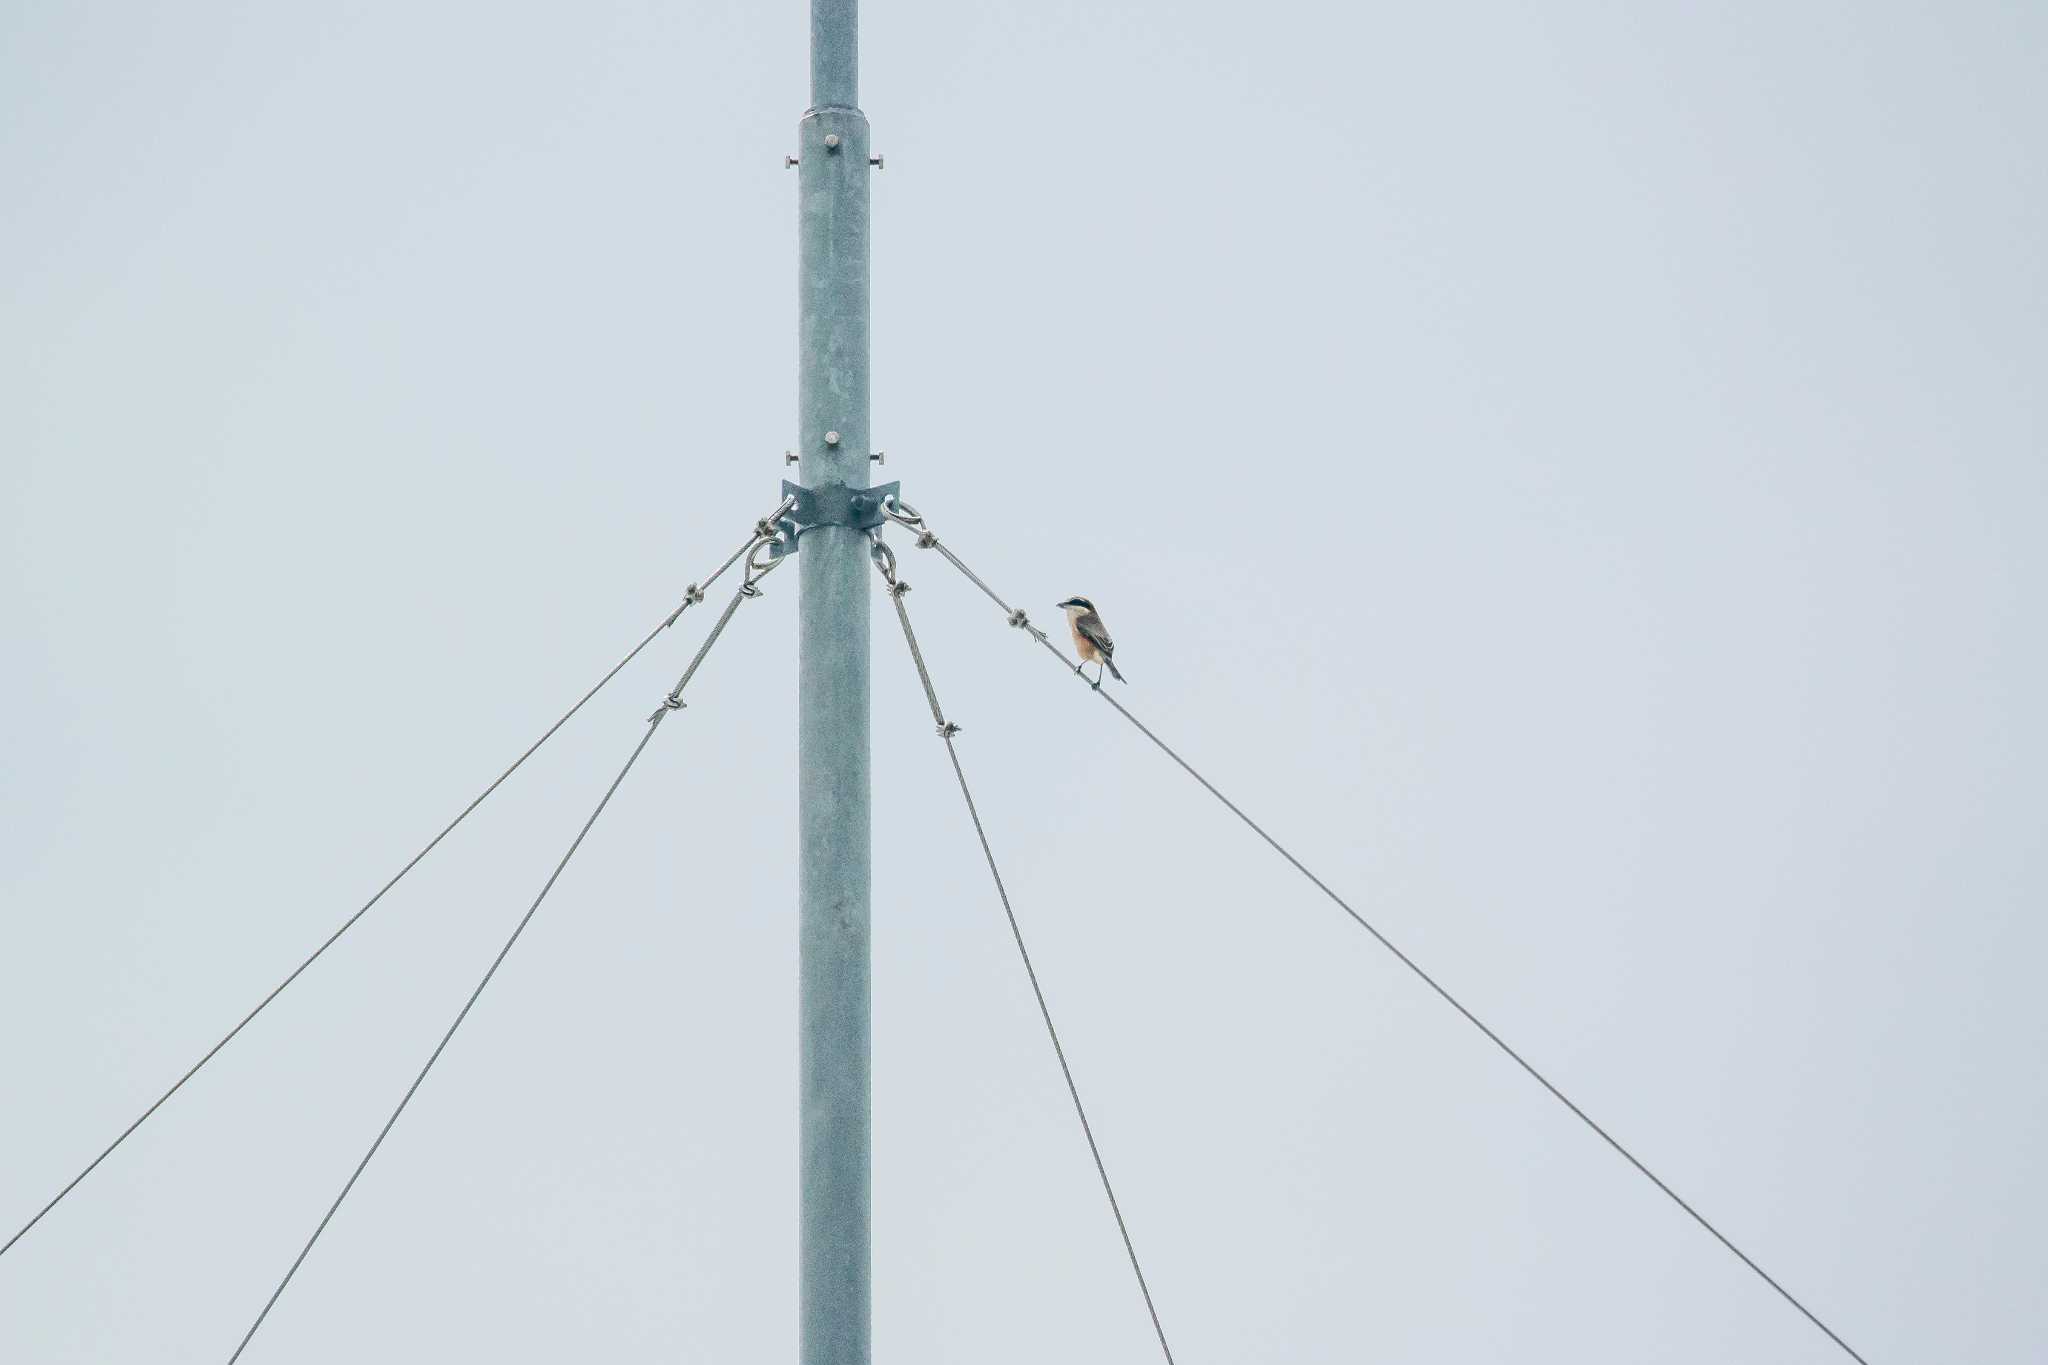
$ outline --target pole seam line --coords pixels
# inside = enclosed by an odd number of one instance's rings
[[[1175,1362],[1154,1299],[1061,1041],[1051,1011],[958,756],[954,738],[955,728],[944,716],[901,598],[909,586],[898,583],[877,561],[877,569],[891,586],[890,593],[910,652],[947,751],[968,812],[990,872],[1088,1146],[1165,1360],[1171,1365]]]
[[[478,983],[410,1085],[229,1358],[228,1365],[238,1361],[385,1140],[541,906],[594,825],[660,727],[668,711],[663,708],[650,717],[641,738]],[[748,584],[734,597],[690,667],[692,673],[711,643],[715,642],[740,601],[748,593]]]
[[[752,538],[699,585],[693,584],[682,602],[619,661],[375,893],[168,1088],[0,1247],[2,1257],[16,1244],[150,1118],[344,935],[411,871],[651,643],[700,598],[701,590],[717,580],[756,543]]]
[[[1105,690],[1091,683],[1090,688],[1195,780],[1505,1054],[1772,1289],[1860,1365],[1870,1363],[1812,1311],[1566,1095],[1510,1045],[1180,755]],[[930,545],[1008,614],[1012,609],[945,545],[930,537]],[[1077,676],[1086,679],[1079,665],[1034,626],[1028,632]]]

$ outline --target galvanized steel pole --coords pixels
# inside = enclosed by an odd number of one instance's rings
[[[799,559],[800,1359],[803,1365],[870,1365],[870,915],[869,574],[865,536],[852,526],[823,525],[805,531]],[[801,121],[798,154],[800,222],[798,433],[801,482],[810,489],[867,487],[869,460],[869,141],[867,120],[857,106],[857,0],[811,0],[811,107]]]

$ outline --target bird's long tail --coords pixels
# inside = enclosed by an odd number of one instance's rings
[[[1125,682],[1127,681],[1120,672],[1108,654],[1104,654],[1103,659],[1109,670],[1110,674],[1120,682]]]

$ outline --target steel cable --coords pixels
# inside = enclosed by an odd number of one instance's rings
[[[743,600],[753,594],[751,574],[719,619],[685,673],[660,707],[647,719],[645,731],[623,765],[451,1023],[230,1356],[228,1365],[238,1361],[383,1143],[531,921],[596,822],[670,712],[681,709],[680,694]]]
[[[1173,1357],[1158,1311],[1052,1015],[957,752],[955,737],[960,727],[946,720],[902,600],[910,585],[895,578],[893,557],[877,538],[875,564],[885,581],[939,733],[946,745],[948,756],[1051,1042],[1096,1169],[1165,1360],[1173,1365]]]
[[[703,600],[703,591],[762,540],[759,528],[701,584],[690,584],[681,603],[653,629],[456,816],[279,983],[59,1191],[0,1246],[0,1257],[9,1251],[259,1015],[375,906],[411,871],[651,643],[678,620],[689,607]],[[786,506],[766,520],[772,521]]]
[[[1629,1150],[1392,941],[1097,682],[1089,682],[1082,667],[994,591],[927,528],[920,516],[906,508],[907,515],[892,518],[918,531],[917,546],[935,550],[1006,613],[1012,626],[1020,627],[1058,658],[1064,666],[1197,782],[1458,1013],[1724,1247],[1859,1365],[1869,1365],[1862,1355]]]

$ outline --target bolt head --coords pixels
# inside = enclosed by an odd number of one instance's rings
[[[840,145],[841,139],[839,135],[835,133],[831,133],[826,135],[823,140],[824,144],[827,148],[836,150]]]
[[[825,443],[830,446],[836,446],[840,441],[840,433],[836,431],[828,431],[825,435]]]

